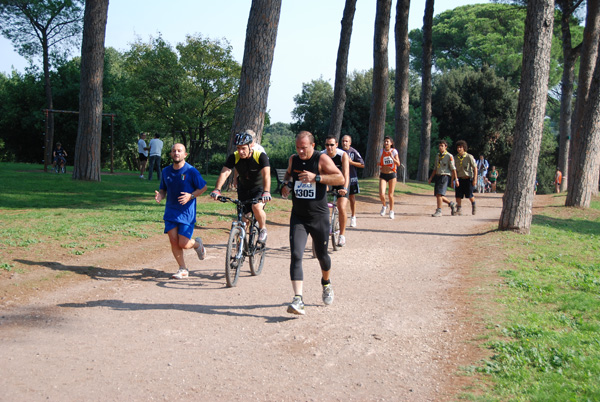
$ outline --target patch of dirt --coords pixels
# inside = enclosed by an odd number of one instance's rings
[[[206,259],[200,262],[193,251],[186,252],[191,278],[181,281],[169,280],[169,275],[177,269],[165,235],[161,234],[108,250],[95,251],[83,256],[58,256],[51,250],[30,260],[31,265],[56,274],[38,287],[3,293],[0,327],[1,400],[208,400],[212,401],[385,400],[451,401],[466,387],[472,387],[477,377],[460,375],[459,368],[476,363],[487,354],[479,345],[484,332],[486,303],[494,304],[486,293],[496,278],[493,270],[477,270],[500,259],[491,241],[502,208],[500,194],[477,195],[478,215],[450,217],[447,206],[441,219],[430,217],[436,206],[433,195],[396,196],[395,221],[379,215],[380,203],[360,197],[357,228],[347,228],[347,246],[331,254],[335,302],[326,308],[321,301],[320,268],[307,249],[304,259],[306,317],[296,317],[285,313],[293,294],[289,279],[289,250],[287,213],[270,213],[267,259],[261,276],[251,277],[246,261],[237,288],[226,288],[223,274],[227,221],[220,224],[217,234],[204,237],[208,229],[198,229],[195,234],[203,237],[209,253]],[[15,281],[2,275],[0,282]]]

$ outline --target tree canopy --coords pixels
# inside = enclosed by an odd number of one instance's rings
[[[508,79],[512,85],[518,86],[520,80],[526,9],[520,6],[490,3],[462,6],[438,14],[434,19],[432,38],[433,42],[433,65],[438,71],[445,72],[463,66],[479,69],[485,66],[493,68],[498,76]],[[550,75],[549,84],[551,88],[560,82],[562,71],[562,52],[560,42],[561,33],[559,24],[556,28],[552,46]],[[421,71],[422,35],[421,28],[409,32],[411,44],[411,65],[416,71]],[[581,37],[583,29],[576,19],[572,19],[572,27],[575,37]]]

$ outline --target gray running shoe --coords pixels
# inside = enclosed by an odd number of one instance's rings
[[[293,299],[292,303],[288,306],[287,311],[289,313],[299,315],[305,315],[304,304],[302,300],[301,297],[297,296],[296,295]]]
[[[462,208],[461,206],[457,206],[456,213],[456,215],[462,216]]]
[[[334,297],[334,293],[331,284],[329,284],[323,286],[323,290],[322,297],[324,304],[329,305],[331,305],[333,301]]]
[[[194,240],[201,245],[197,248],[195,250],[200,260],[204,260],[206,255],[206,251],[202,241],[200,237],[198,237]]]
[[[456,211],[457,205],[455,202],[451,202],[449,206],[450,206],[451,210],[451,215],[454,216],[456,215]]]
[[[439,207],[438,210],[437,208],[434,214],[432,214],[432,217],[441,217],[442,215],[442,211]]]
[[[176,273],[171,276],[171,279],[183,279],[188,278],[189,274],[188,270],[184,268],[178,268],[180,269]]]
[[[265,244],[267,239],[267,230],[266,228],[262,228],[259,233],[258,242]]]
[[[476,215],[476,206],[474,202],[472,205],[472,215]]]

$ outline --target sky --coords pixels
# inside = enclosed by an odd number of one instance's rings
[[[341,23],[345,0],[283,0],[273,63],[267,110],[271,117],[271,123],[280,122],[289,123],[293,121],[291,113],[295,105],[293,97],[301,92],[302,84],[321,78],[329,81],[333,87]],[[161,34],[164,39],[173,46],[185,40],[185,36],[198,34],[213,39],[227,39],[232,47],[234,58],[241,64],[243,58],[245,35],[251,0],[216,1],[212,0],[172,0],[168,2],[156,0],[112,0],[109,6],[105,45],[121,51],[129,50],[131,43],[140,38],[144,43]],[[373,67],[373,37],[376,6],[376,0],[358,0],[356,10],[349,53],[348,72],[365,71]],[[11,42],[0,36],[0,71],[8,75],[14,68],[21,73],[29,63],[14,51]],[[409,13],[409,30],[422,28],[425,0],[412,0]],[[469,4],[486,3],[486,0],[435,0],[434,15],[447,10]],[[396,1],[393,0],[388,58],[392,69],[395,62],[394,26]]]

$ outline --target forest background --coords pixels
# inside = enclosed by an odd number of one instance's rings
[[[116,114],[111,150],[109,119],[104,120],[102,144],[102,165],[106,168],[113,150],[115,168],[135,170],[137,154],[135,144],[140,130],[160,134],[167,148],[174,142],[184,142],[190,151],[189,161],[203,172],[214,173],[219,171],[225,159],[235,107],[241,67],[233,56],[232,47],[226,39],[213,39],[198,34],[189,36],[174,45],[158,35],[145,41],[139,38],[125,51],[107,48],[105,58],[104,83],[104,112]],[[432,156],[436,151],[436,139],[446,139],[451,145],[459,139],[466,139],[474,156],[482,154],[500,170],[500,189],[503,185],[511,151],[518,95],[524,31],[525,9],[519,6],[493,3],[458,7],[436,15],[433,27],[434,71],[432,105]],[[32,63],[24,72],[13,71],[10,75],[0,74],[0,161],[41,163],[43,159],[44,109],[44,77],[40,67]],[[293,137],[298,130],[305,129],[314,133],[320,149],[327,134],[333,101],[333,85],[321,76],[303,84],[301,92],[294,97],[295,106],[290,123],[266,121],[262,142],[276,168],[285,168],[288,156],[295,152]],[[540,192],[550,192],[558,158],[562,63],[560,23],[555,23],[547,109],[543,140],[537,171]],[[364,155],[367,147],[369,118],[372,92],[372,70],[350,72],[346,88],[347,99],[341,133],[352,135],[354,147]],[[407,179],[416,177],[421,125],[420,74],[422,31],[417,29],[410,32],[411,53],[410,128],[408,151]],[[55,109],[79,110],[80,58],[54,52],[51,73]],[[77,135],[77,117],[58,113],[55,117],[55,141],[60,141],[68,151],[74,149]],[[390,69],[385,134],[394,137],[394,71]],[[573,17],[570,22],[573,43],[581,43],[583,31],[580,19]]]

